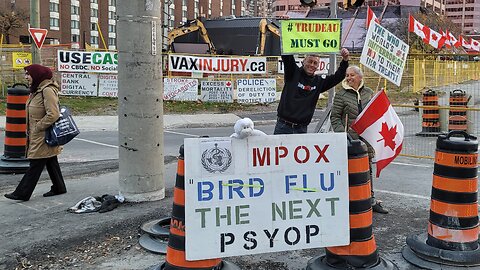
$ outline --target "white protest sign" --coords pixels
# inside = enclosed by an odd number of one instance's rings
[[[75,72],[105,73],[117,73],[118,59],[118,54],[115,52],[90,52],[72,51],[68,51],[58,50],[57,55],[57,63],[58,71]]]
[[[64,95],[87,96],[97,96],[97,88],[98,76],[94,74],[78,73],[61,73],[61,89],[60,94]]]
[[[169,71],[188,72],[216,73],[223,74],[265,74],[267,64],[266,57],[243,57],[239,56],[225,57],[197,56],[192,56],[177,54],[169,54],[168,63],[168,67]]]
[[[163,99],[166,100],[190,101],[196,101],[198,98],[198,79],[174,78],[164,78],[164,95]]]
[[[101,97],[118,97],[118,76],[115,74],[100,74],[99,76],[98,74],[99,80],[99,85],[98,96]]]
[[[401,80],[409,49],[409,45],[404,42],[391,33],[386,29],[377,23],[372,21],[367,33],[366,40],[361,54],[360,63],[364,65],[396,85],[400,87]]]
[[[262,253],[345,245],[349,245],[349,207],[347,142],[345,133],[314,133],[298,135],[253,136],[243,140],[231,138],[185,138],[185,200],[186,260],[193,260],[257,254]]]
[[[276,79],[262,79],[237,79],[237,101],[240,103],[270,103],[275,102],[276,92]]]
[[[321,57],[320,59],[319,66],[316,71],[315,74],[328,74],[328,72],[330,65],[330,59]],[[280,74],[284,74],[284,65],[282,60],[280,56],[278,59],[277,68],[277,72]],[[302,62],[304,58],[300,57],[294,59],[298,67],[300,67],[302,66]]]
[[[218,102],[233,103],[233,85],[232,81],[201,81],[201,100],[208,102]]]

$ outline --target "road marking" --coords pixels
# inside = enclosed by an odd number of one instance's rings
[[[392,162],[392,164],[406,166],[421,167],[426,168],[430,168],[434,166],[431,165],[427,165],[417,164],[413,164],[398,162]]]
[[[166,130],[163,132],[168,133],[169,133],[173,134],[186,136],[193,137],[200,137],[197,135],[191,134],[178,132]]]
[[[118,149],[119,147],[115,145],[111,145],[98,142],[85,139],[78,138],[74,138],[74,140],[76,140],[90,143],[103,146],[114,148]]]
[[[413,198],[422,199],[430,200],[432,198],[425,196],[412,194],[400,192],[397,192],[385,190],[376,190],[375,188],[375,192],[379,192],[389,194],[396,195],[400,196]]]

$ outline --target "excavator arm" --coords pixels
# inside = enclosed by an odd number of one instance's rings
[[[259,38],[258,38],[256,54],[259,55],[264,55],[265,46],[266,40],[266,36],[267,30],[271,32],[278,37],[280,37],[280,32],[278,28],[272,24],[268,22],[266,18],[264,18],[260,20],[259,25]]]
[[[168,33],[168,45],[169,51],[173,51],[173,49],[172,45],[174,41],[176,38],[187,34],[192,32],[199,31],[200,35],[204,41],[204,42],[208,44],[210,53],[215,55],[216,51],[216,50],[213,44],[208,35],[208,33],[203,23],[199,20],[195,19],[196,20],[187,21],[187,23],[180,27],[174,29]]]

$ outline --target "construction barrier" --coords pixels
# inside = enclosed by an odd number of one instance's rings
[[[366,144],[359,140],[349,140],[348,147],[349,196],[350,243],[348,246],[326,247],[326,255],[313,258],[307,264],[307,270],[328,269],[398,269],[393,263],[380,257],[378,253],[375,239],[372,230],[371,182],[369,170],[369,166],[368,152]]]
[[[27,128],[26,121],[26,105],[30,92],[25,84],[15,84],[10,88],[8,88],[7,104],[6,111],[6,120],[4,144],[4,155],[2,155],[0,163],[0,172],[5,173],[16,172],[14,173],[25,172],[28,168],[29,164],[25,157],[27,140],[26,135]]]
[[[478,163],[478,143],[477,138],[462,131],[453,131],[445,135],[441,135],[437,138],[431,198],[430,215],[427,233],[407,237],[407,245],[402,252],[405,259],[411,263],[422,268],[431,269],[441,269],[441,265],[451,265],[459,267],[465,267],[480,266],[479,229],[478,206]],[[460,138],[452,136],[462,136]]]
[[[184,174],[185,170],[184,157],[184,149],[182,144],[179,151],[176,180],[174,190],[172,214],[170,225],[170,234],[168,239],[168,243],[165,263],[160,266],[160,269],[165,270],[187,270],[191,269],[212,270],[240,270],[237,266],[229,262],[223,261],[219,258],[203,260],[189,261],[186,260],[185,247],[185,192],[185,179]]]
[[[429,89],[423,93],[422,98],[422,102],[423,106],[430,106],[423,109],[422,118],[422,131],[416,134],[418,136],[437,136],[441,134],[440,129],[441,124],[440,123],[440,116],[438,106],[438,95],[436,91]]]
[[[448,131],[452,131],[456,130],[463,131],[467,132],[467,111],[466,111],[468,100],[467,96],[465,91],[458,89],[450,92],[449,104],[450,108],[449,113],[449,118]]]

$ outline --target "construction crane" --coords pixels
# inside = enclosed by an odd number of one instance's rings
[[[267,30],[269,31],[278,37],[280,37],[280,32],[278,28],[271,22],[269,22],[266,18],[262,18],[259,23],[259,35],[257,45],[256,54],[259,55],[264,55],[265,49]]]
[[[210,54],[215,54],[216,50],[214,45],[210,39],[207,31],[203,23],[197,19],[187,21],[184,25],[174,29],[168,33],[168,49],[170,52],[173,51],[173,43],[176,38],[187,34],[192,32],[199,31],[200,35],[206,44],[208,44]]]

